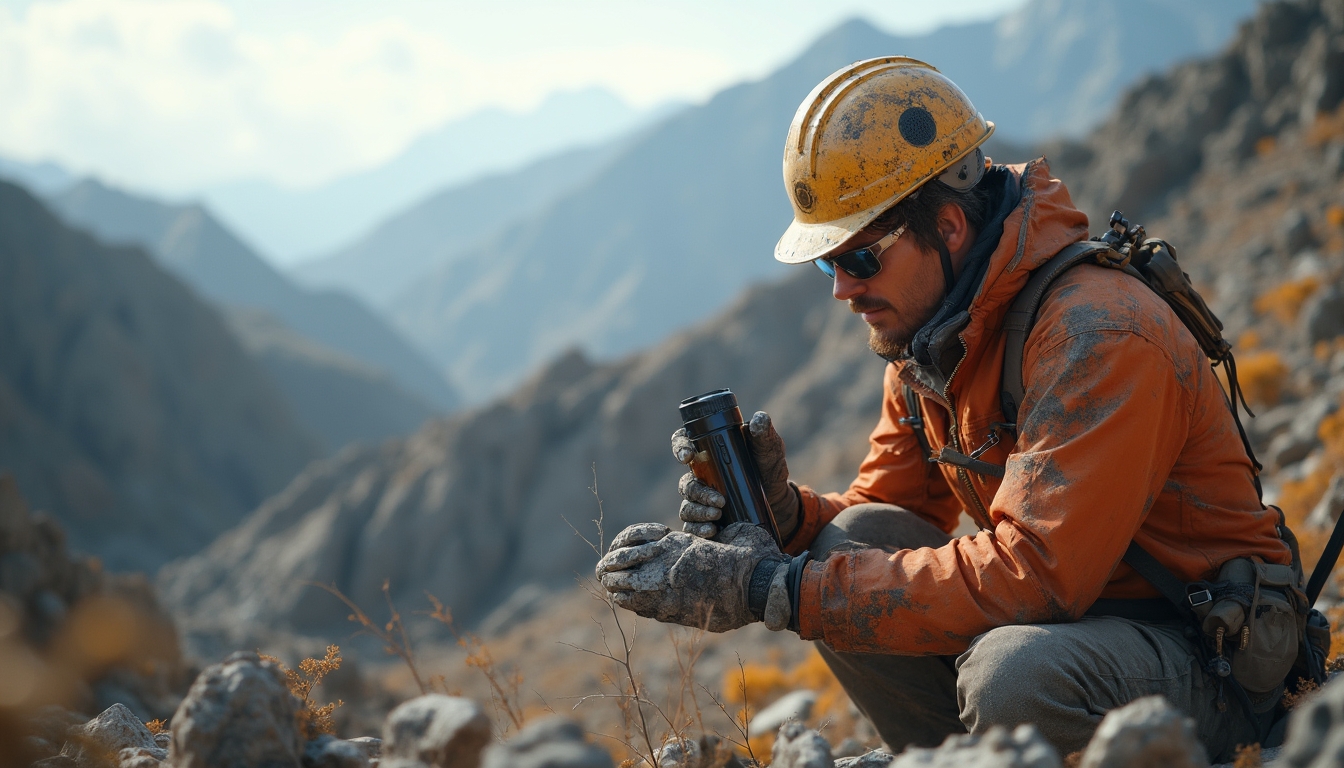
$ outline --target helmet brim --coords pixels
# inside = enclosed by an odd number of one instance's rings
[[[864,211],[834,221],[812,224],[800,222],[795,219],[788,227],[775,247],[774,256],[776,260],[788,264],[801,264],[816,260],[847,241],[881,214],[886,208],[878,208]]]

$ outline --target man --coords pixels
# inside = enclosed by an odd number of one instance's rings
[[[1277,704],[1277,692],[1239,708],[1204,669],[1186,624],[1158,610],[1124,619],[1105,607],[1150,606],[1160,594],[1122,558],[1134,541],[1183,582],[1216,578],[1220,565],[1239,556],[1286,565],[1292,554],[1277,532],[1278,516],[1259,502],[1253,471],[1220,386],[1194,338],[1153,290],[1120,270],[1078,265],[1051,283],[1021,358],[1025,394],[1015,425],[1006,425],[1000,398],[1005,352],[1005,316],[1033,270],[1087,235],[1087,221],[1042,159],[1017,167],[989,166],[979,148],[993,131],[954,84],[922,62],[895,56],[855,63],[826,79],[802,102],[786,140],[784,172],[795,218],[776,248],[777,260],[815,263],[834,279],[833,293],[868,323],[872,349],[888,360],[882,413],[858,476],[846,492],[823,494],[789,481],[782,442],[764,412],[751,418],[749,432],[785,551],[762,528],[741,524],[717,530],[723,498],[688,474],[681,480],[683,533],[648,523],[623,530],[596,570],[617,603],[645,616],[722,631],[757,620],[815,641],[832,670],[890,747],[938,743],[948,734],[1032,721],[1064,754],[1083,748],[1105,711],[1158,693],[1192,716],[1211,755],[1220,759],[1264,732]],[[681,431],[672,438],[677,458],[689,464],[695,452]],[[978,524],[978,534],[950,538],[962,512]],[[961,463],[931,463],[928,454]]]

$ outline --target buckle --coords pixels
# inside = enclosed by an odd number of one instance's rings
[[[1131,255],[1128,249],[1122,250],[1110,246],[1109,248],[1099,249],[1095,252],[1095,260],[1098,265],[1116,269],[1123,269],[1129,265],[1131,260]]]
[[[1204,589],[1197,592],[1191,593],[1187,596],[1187,600],[1192,607],[1197,607],[1212,602],[1213,598],[1212,594],[1208,589]]]

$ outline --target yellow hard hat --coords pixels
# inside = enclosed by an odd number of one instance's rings
[[[908,57],[895,56],[858,61],[832,74],[812,90],[796,112],[786,140],[783,164],[784,182],[794,211],[794,220],[776,246],[775,259],[787,263],[802,263],[821,257],[935,176],[961,188],[968,188],[983,175],[985,161],[980,147],[995,130],[976,110],[966,95],[950,80],[928,64]]]

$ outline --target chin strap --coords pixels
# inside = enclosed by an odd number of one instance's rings
[[[938,246],[945,283],[945,294],[950,296],[956,283],[951,256],[946,244],[940,239]]]

